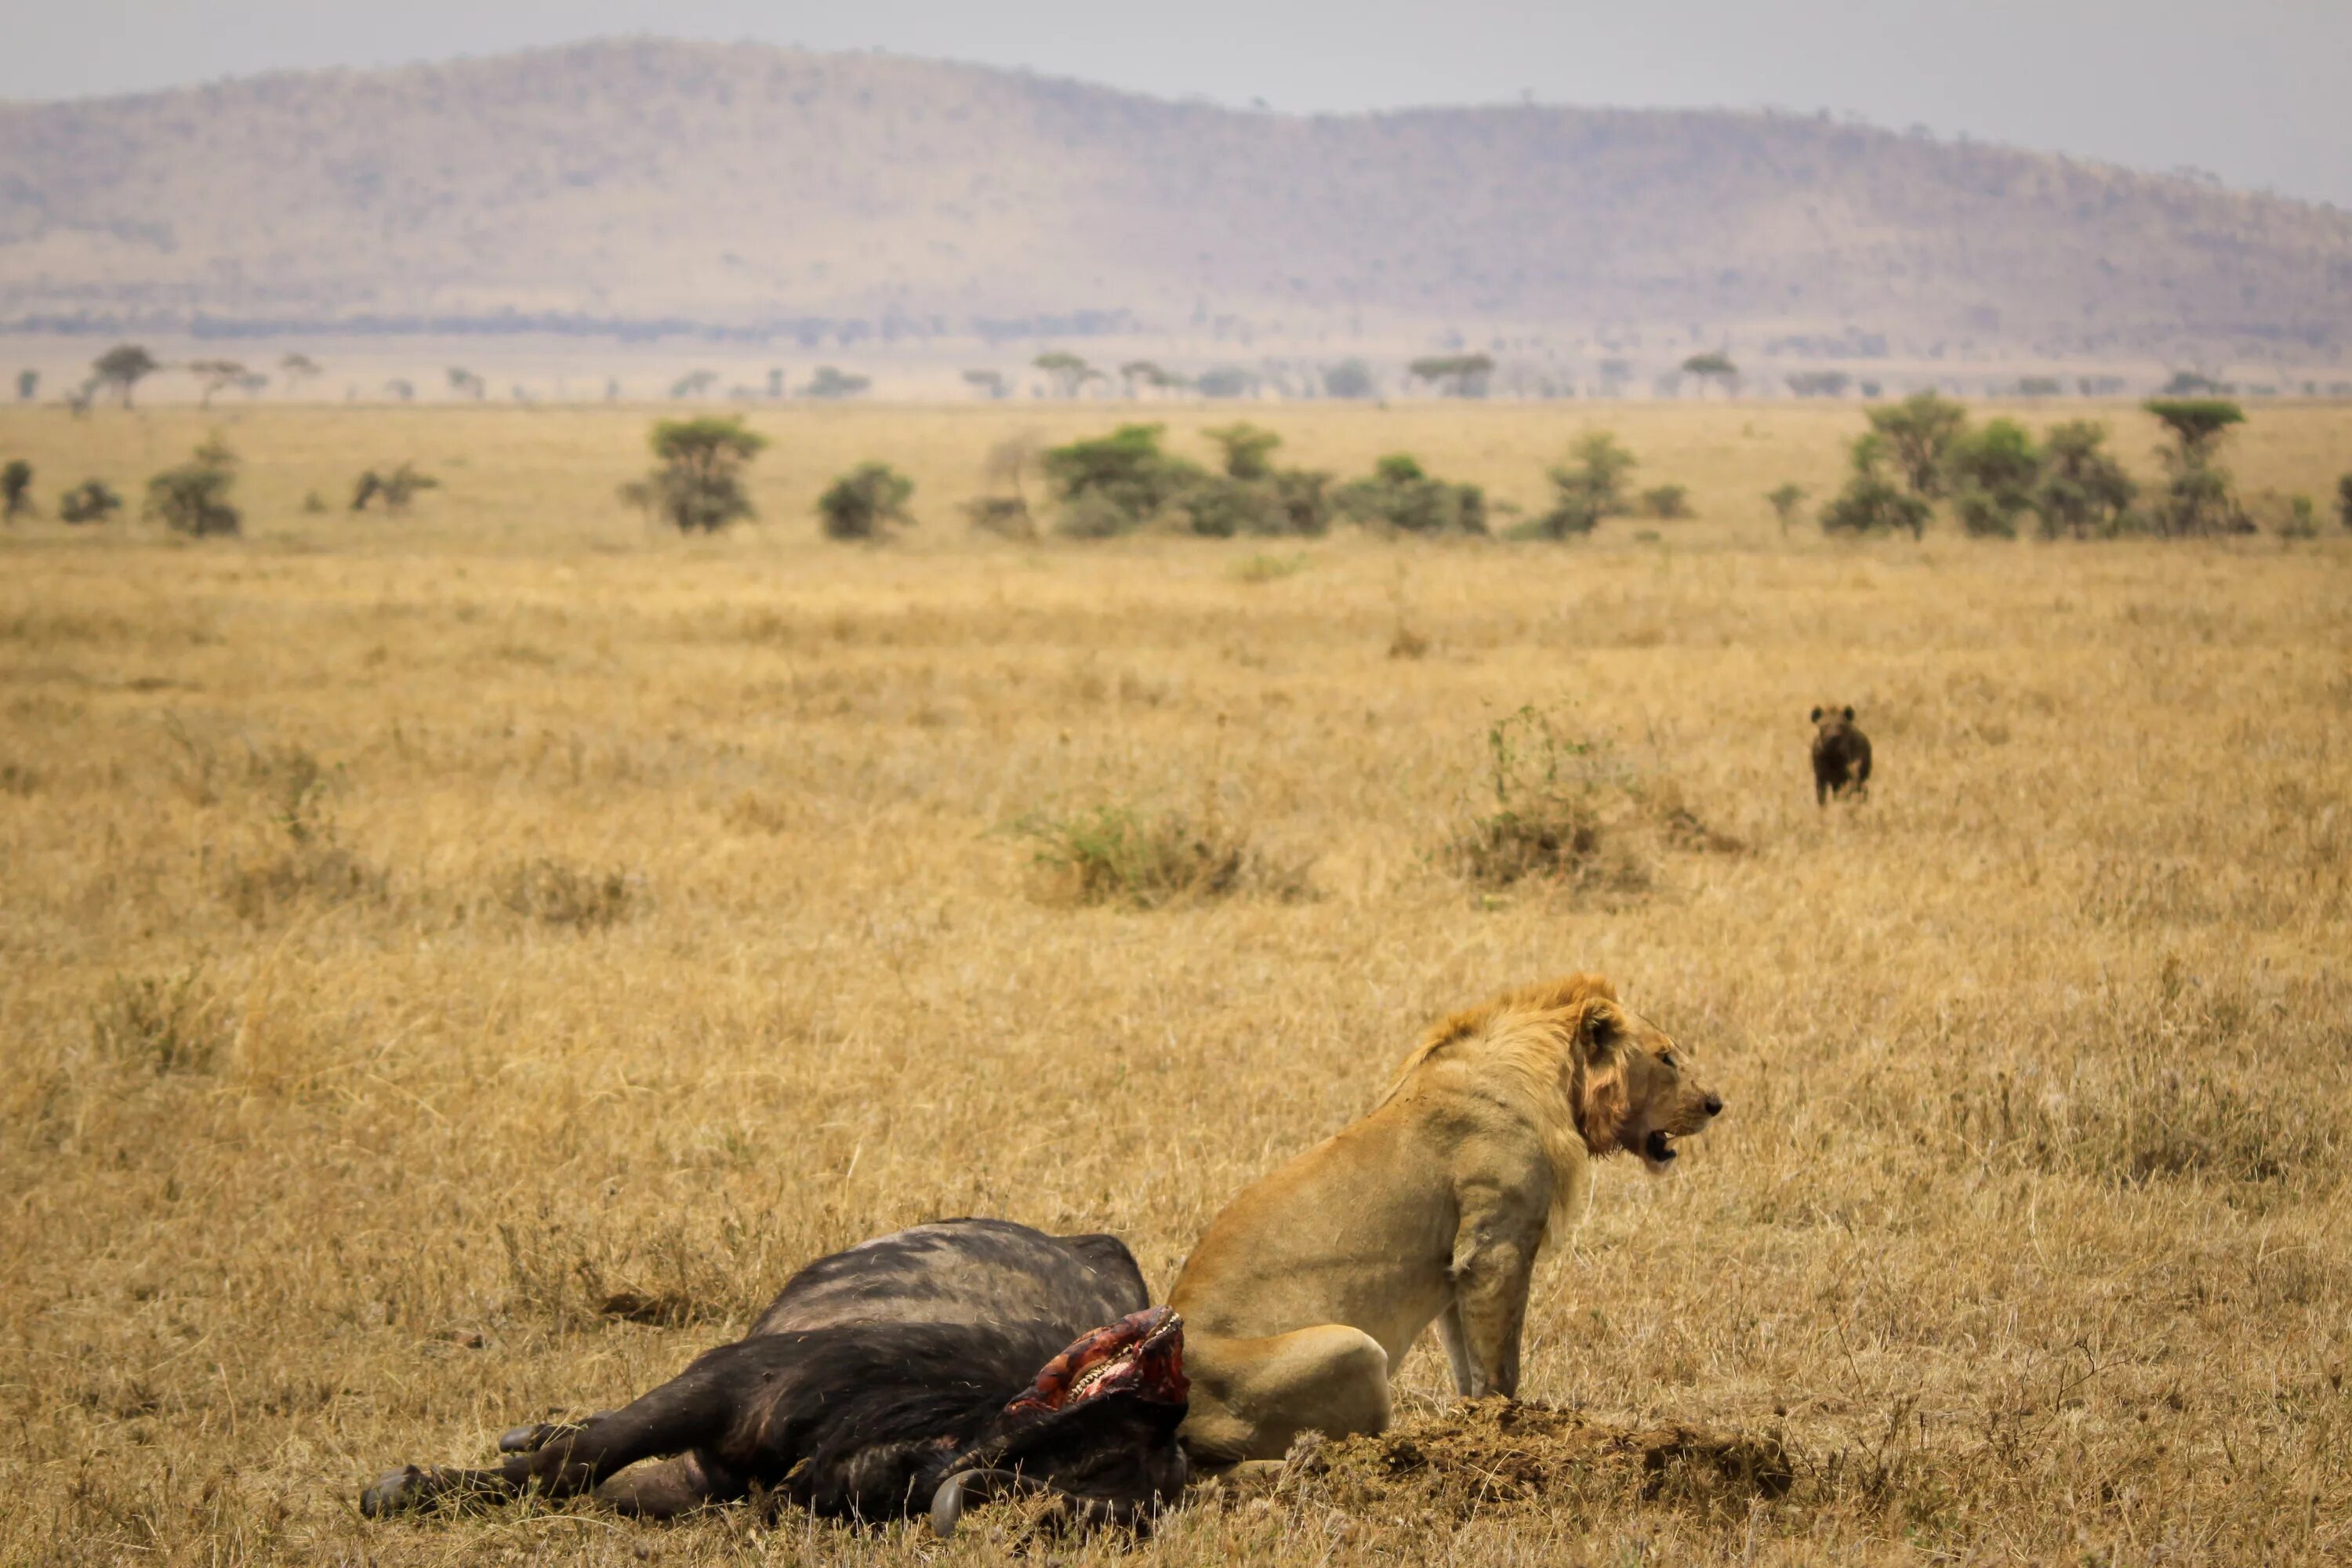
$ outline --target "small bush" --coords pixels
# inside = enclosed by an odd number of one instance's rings
[[[2288,497],[2275,529],[2282,539],[2310,539],[2317,536],[2319,530],[2316,510],[2311,497],[2298,494]]]
[[[34,510],[30,491],[35,475],[32,465],[18,458],[0,466],[0,521],[14,521],[20,516],[30,514]]]
[[[1483,535],[1488,531],[1485,492],[1475,485],[1457,484],[1433,479],[1410,454],[1393,454],[1380,459],[1371,477],[1341,486],[1333,499],[1338,514],[1360,524],[1419,534],[1468,533]]]
[[[121,497],[101,480],[93,478],[65,492],[60,499],[58,515],[64,522],[79,525],[105,523],[120,511],[123,504]]]
[[[743,485],[743,470],[768,445],[767,438],[745,427],[739,417],[705,416],[656,422],[647,439],[661,466],[643,479],[621,486],[620,498],[686,532],[710,532],[755,515]]]
[[[629,878],[623,870],[591,872],[544,857],[516,864],[498,879],[498,900],[512,913],[544,924],[583,931],[608,928],[630,912],[635,900]]]
[[[1857,473],[1840,494],[1821,510],[1820,524],[1824,533],[1869,534],[1906,530],[1921,536],[1933,510],[1927,501],[1876,475]]]
[[[1158,425],[1127,425],[1106,437],[1074,442],[1044,453],[1043,469],[1060,508],[1057,527],[1075,538],[1104,538],[1129,532],[1153,521],[1204,477],[1198,466],[1161,452],[1160,443],[1164,427]]]
[[[2348,531],[2352,531],[2352,472],[2339,478],[2336,499],[2336,509],[2340,525]]]
[[[1491,725],[1486,733],[1493,810],[1475,814],[1445,847],[1445,857],[1463,878],[1480,887],[1501,889],[1531,879],[1615,890],[1633,890],[1648,885],[1647,870],[1612,841],[1608,808],[1623,792],[1624,772],[1602,744],[1561,739],[1549,715],[1529,705]]]
[[[1784,535],[1797,517],[1801,507],[1810,494],[1803,487],[1790,482],[1780,485],[1764,498],[1773,510]]]
[[[224,1005],[193,967],[169,977],[115,978],[92,1012],[93,1038],[100,1052],[119,1063],[161,1074],[206,1071],[215,1063],[233,1031]]]
[[[1678,484],[1665,484],[1644,490],[1640,498],[1639,510],[1642,516],[1663,521],[1686,520],[1694,516],[1695,512],[1689,502],[1687,487]]]
[[[148,483],[146,515],[159,520],[174,531],[195,537],[235,535],[241,531],[241,514],[229,501],[237,459],[216,436],[197,448],[189,463],[153,476]]]
[[[835,481],[816,504],[826,536],[838,541],[874,541],[885,538],[892,528],[914,525],[906,509],[915,488],[912,482],[884,463],[868,461]]]
[[[2012,420],[1996,417],[1979,430],[1962,430],[1949,441],[1946,468],[1964,531],[1973,536],[2015,537],[2020,518],[2034,505],[2034,490],[2042,474],[2042,457],[2025,430]]]
[[[1274,868],[1249,849],[1247,835],[1228,826],[1213,807],[1196,819],[1178,811],[1151,812],[1111,803],[1064,816],[1037,815],[1015,823],[1015,830],[1034,842],[1033,866],[1042,876],[1041,892],[1046,900],[1088,906],[1117,903],[1141,910],[1230,896],[1252,888],[1288,899],[1305,894],[1305,867]]]
[[[2092,420],[2063,421],[2049,430],[2043,445],[2042,470],[2032,499],[2044,537],[2112,537],[2123,531],[2138,488],[2105,447],[2106,427]]]
[[[258,844],[231,858],[223,872],[219,893],[241,919],[257,923],[289,907],[312,899],[335,902],[383,895],[388,882],[383,872],[359,860],[342,845],[331,801],[340,777],[304,747],[281,746],[249,752],[246,771],[247,783],[256,791],[262,821]]]
[[[1624,515],[1632,509],[1625,492],[1625,480],[1637,465],[1635,458],[1608,431],[1592,431],[1580,439],[1571,453],[1572,461],[1551,468],[1548,476],[1555,489],[1554,506],[1528,529],[1531,536],[1558,540],[1591,532],[1606,518]]]

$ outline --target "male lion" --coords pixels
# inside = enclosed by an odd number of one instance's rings
[[[1435,1320],[1462,1395],[1516,1394],[1526,1298],[1538,1250],[1565,1241],[1589,1203],[1590,1161],[1625,1150],[1658,1171],[1675,1157],[1674,1139],[1704,1131],[1724,1102],[1691,1078],[1673,1040],[1621,1005],[1607,979],[1582,973],[1512,991],[1441,1021],[1409,1056],[1381,1101],[1366,1116],[1245,1189],[1218,1215],[1188,1260],[1170,1299],[1186,1322],[1192,1402],[1180,1436],[1198,1464],[1278,1458],[1303,1430],[1337,1436],[1381,1430],[1390,1419],[1389,1374],[1423,1329]]]

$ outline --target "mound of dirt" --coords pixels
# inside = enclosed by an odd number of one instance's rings
[[[1493,1399],[1459,1405],[1441,1414],[1407,1418],[1383,1433],[1339,1440],[1303,1439],[1286,1462],[1279,1487],[1319,1492],[1330,1504],[1351,1512],[1388,1514],[1410,1510],[1458,1518],[1623,1493],[1706,1504],[1784,1495],[1793,1480],[1789,1457],[1778,1438],[1705,1431],[1679,1426],[1635,1429],[1591,1421],[1542,1405]]]

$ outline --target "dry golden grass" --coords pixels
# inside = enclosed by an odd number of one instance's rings
[[[247,459],[248,538],[194,546],[28,523],[0,542],[0,1563],[980,1562],[1002,1548],[727,1513],[648,1527],[572,1508],[371,1526],[352,1497],[385,1466],[478,1457],[510,1421],[623,1398],[740,1326],[800,1261],[901,1223],[965,1212],[1123,1233],[1160,1289],[1212,1214],[1249,1176],[1360,1111],[1426,1019],[1512,981],[1591,967],[1704,1058],[1730,1110],[1665,1182],[1612,1166],[1576,1249],[1538,1279],[1524,1393],[1602,1418],[1781,1434],[1796,1481],[1769,1503],[1590,1487],[1556,1510],[1382,1516],[1307,1493],[1263,1509],[1189,1509],[1129,1561],[2302,1561],[2352,1552],[2352,1214],[2343,1168],[2352,1133],[2352,558],[2342,538],[2174,547],[1784,542],[1759,497],[1782,478],[1826,487],[1852,413],[1725,407],[1611,411],[1650,479],[1689,482],[1701,517],[1646,546],[1622,522],[1578,547],[1311,542],[1287,574],[1236,572],[1256,548],[1167,540],[1035,550],[968,540],[946,520],[1016,420],[1061,434],[1099,416],[867,410],[771,416],[758,498],[772,522],[709,542],[650,537],[610,496],[642,463],[643,412],[274,413],[217,422]],[[1486,809],[1486,727],[1529,702],[1616,760],[1664,824],[1678,810],[1743,847],[1646,833],[1635,879],[1468,886],[1444,851]],[[1204,802],[1276,862],[1311,861],[1312,897],[1192,898],[1145,911],[1038,900],[1019,818],[1110,803],[1198,812]],[[1353,469],[1398,447],[1529,505],[1580,416],[1507,408],[1278,413],[1297,458]],[[127,490],[201,437],[198,416],[7,415],[0,451],[36,462],[43,498],[92,472]],[[867,455],[914,473],[924,536],[891,551],[824,546],[805,509],[824,479]],[[2234,458],[2247,484],[2313,491],[2352,461],[2352,421],[2319,407],[2259,413]],[[1814,809],[1805,710],[1826,697],[1856,703],[1878,756],[1867,806]],[[300,513],[302,493],[408,457],[447,481],[403,522]],[[1426,1349],[1403,1372],[1417,1398],[1442,1383]]]

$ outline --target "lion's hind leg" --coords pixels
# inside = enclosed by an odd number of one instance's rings
[[[1298,1435],[1311,1430],[1333,1436],[1381,1431],[1391,1415],[1387,1353],[1376,1341],[1348,1324],[1326,1324],[1260,1339],[1223,1339],[1196,1335],[1188,1340],[1185,1361],[1192,1384],[1191,1409],[1180,1435],[1195,1459],[1207,1466],[1282,1458]]]

